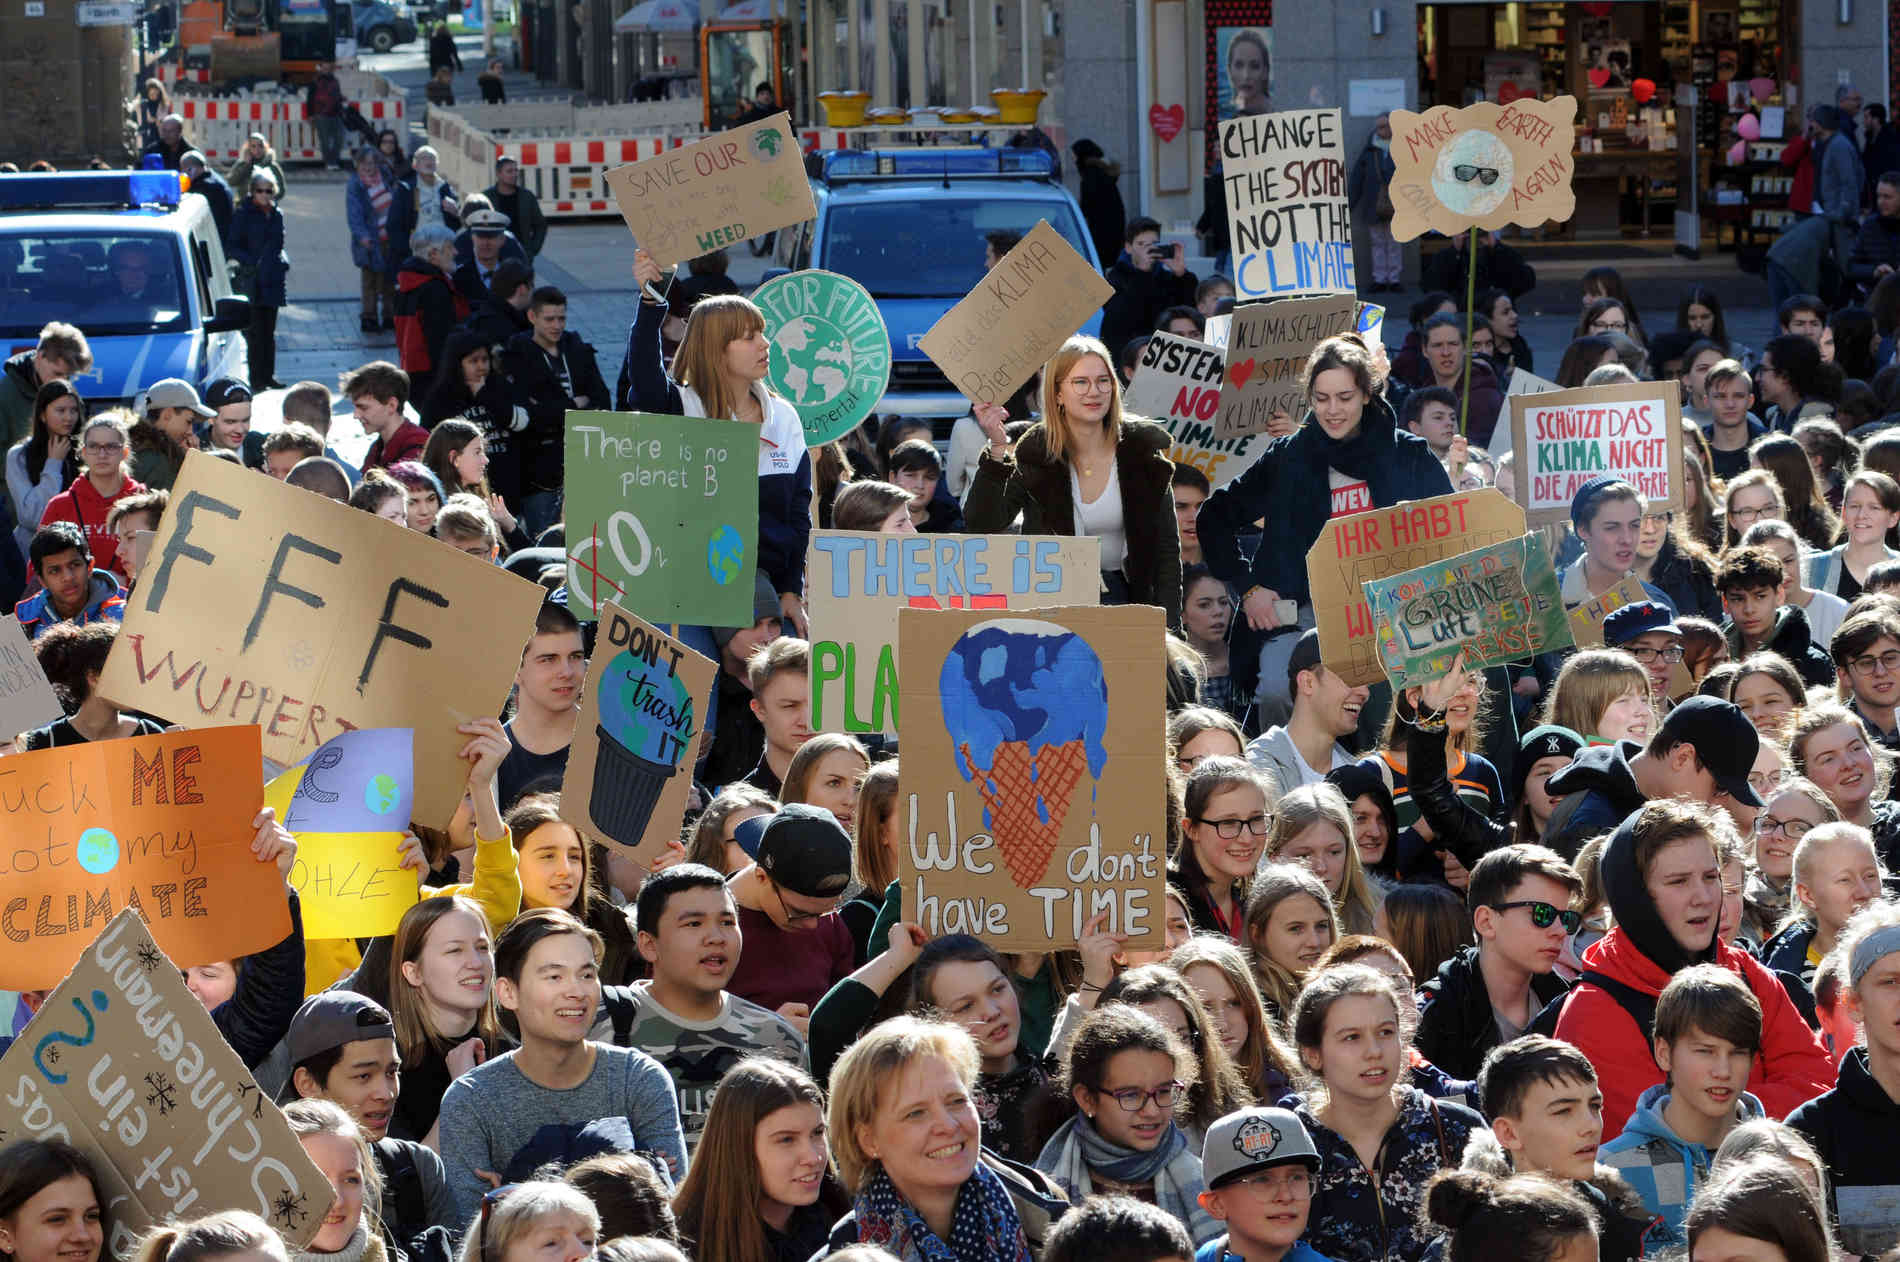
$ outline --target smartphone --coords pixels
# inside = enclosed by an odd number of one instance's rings
[[[1275,602],[1274,609],[1276,619],[1281,626],[1294,626],[1297,621],[1297,602],[1291,599],[1280,599]]]

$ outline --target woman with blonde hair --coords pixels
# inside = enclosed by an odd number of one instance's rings
[[[230,1210],[187,1221],[170,1223],[153,1228],[140,1242],[132,1262],[215,1262],[219,1259],[231,1259],[235,1262],[290,1262],[282,1239],[269,1224],[252,1212]]]
[[[1869,830],[1844,822],[1830,822],[1808,830],[1795,848],[1793,859],[1793,902],[1776,936],[1761,947],[1760,956],[1766,966],[1775,972],[1796,974],[1809,986],[1821,961],[1834,948],[1844,927],[1857,911],[1881,896],[1884,873]]]
[[[1040,1172],[996,1160],[982,1150],[974,1087],[981,1061],[970,1032],[948,1022],[901,1015],[873,1027],[847,1049],[831,1072],[826,1124],[840,1180],[853,1197],[852,1209],[834,1227],[827,1245],[832,1252],[859,1244],[879,1245],[901,1262],[1035,1262],[1048,1230],[1069,1206],[1066,1196]]]
[[[403,1089],[397,1097],[388,1130],[394,1138],[422,1141],[434,1139],[442,1096],[456,1076],[506,1049],[508,1041],[499,1024],[493,998],[494,962],[490,927],[480,905],[464,895],[424,898],[403,914],[390,947],[386,995],[403,1076]]]
[[[1157,605],[1164,609],[1168,627],[1180,628],[1182,608],[1180,544],[1174,507],[1168,430],[1152,421],[1123,413],[1121,387],[1108,348],[1092,337],[1070,337],[1041,370],[1041,420],[1010,436],[1002,404],[979,401],[972,409],[988,441],[977,467],[965,505],[966,530],[977,533],[1005,531],[1020,514],[1023,534],[1094,536],[1100,540],[1104,603]]]
[[[845,1194],[832,1175],[826,1141],[823,1094],[805,1070],[772,1058],[756,1056],[739,1061],[721,1078],[686,1177],[674,1199],[674,1209],[696,1262],[803,1262],[825,1246],[832,1223],[847,1210]]]
[[[581,1190],[561,1181],[534,1180],[498,1187],[484,1197],[481,1211],[463,1233],[459,1262],[586,1262],[594,1256],[600,1231],[599,1213]]]
[[[250,180],[255,172],[268,172],[276,182],[280,197],[284,195],[288,187],[279,157],[263,132],[253,132],[248,136],[239,158],[228,173],[227,181],[234,190],[251,188]]]
[[[283,1106],[282,1115],[312,1161],[331,1184],[334,1201],[307,1248],[290,1250],[290,1262],[390,1262],[390,1255],[376,1220],[376,1207],[381,1204],[381,1185],[377,1164],[360,1128],[341,1106],[322,1099],[299,1099]],[[481,1262],[500,1262],[499,1257],[481,1256]]]
[[[1280,798],[1265,848],[1265,859],[1275,862],[1300,862],[1314,872],[1328,889],[1344,933],[1372,933],[1379,904],[1356,850],[1351,812],[1340,789],[1328,782],[1297,787]]]
[[[1248,895],[1243,933],[1251,955],[1253,971],[1267,1014],[1275,1025],[1283,1029],[1301,984],[1323,955],[1341,935],[1337,914],[1324,884],[1307,868],[1299,864],[1278,863],[1262,866]]]
[[[751,301],[736,295],[710,295],[693,306],[670,378],[661,357],[660,334],[668,308],[652,296],[661,293],[668,276],[647,251],[637,249],[632,271],[643,294],[629,338],[627,357],[616,391],[616,409],[678,416],[727,418],[760,426],[758,455],[759,527],[757,569],[771,581],[790,634],[805,635],[802,576],[812,522],[813,468],[798,413],[766,382],[769,358],[764,315]],[[692,628],[687,641],[715,662],[720,657],[709,630]]]
[[[1297,1060],[1270,1023],[1246,953],[1229,941],[1210,935],[1200,935],[1176,950],[1166,961],[1196,993],[1210,1016],[1224,1051],[1241,1074],[1257,1103],[1275,1104],[1293,1089],[1297,1078]]]
[[[861,743],[848,734],[832,732],[814,734],[795,753],[787,769],[779,796],[781,804],[807,804],[827,809],[848,833],[854,830],[858,783],[870,768],[870,756]]]
[[[1586,649],[1567,658],[1552,687],[1541,722],[1574,731],[1592,743],[1613,743],[1623,739],[1646,741],[1657,721],[1650,698],[1650,677],[1633,656],[1619,649]]]
[[[687,843],[684,861],[704,865],[730,876],[752,864],[752,857],[734,837],[736,829],[748,819],[774,814],[776,807],[775,798],[756,787],[740,782],[729,785],[718,793],[701,813],[695,823]]]

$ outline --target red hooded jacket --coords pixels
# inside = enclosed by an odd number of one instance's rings
[[[1752,990],[1763,1011],[1762,1045],[1753,1063],[1746,1089],[1759,1099],[1767,1114],[1778,1119],[1835,1085],[1834,1063],[1792,1003],[1778,978],[1751,956],[1725,944],[1718,946],[1714,963],[1739,974]],[[1651,1049],[1633,1017],[1605,989],[1585,981],[1571,990],[1556,1025],[1555,1036],[1580,1048],[1596,1068],[1603,1098],[1604,1139],[1620,1135],[1645,1089],[1664,1081]],[[1620,927],[1584,951],[1585,967],[1651,996],[1659,995],[1672,976],[1640,951]]]
[[[79,525],[84,532],[90,546],[94,568],[111,572],[123,585],[127,576],[117,557],[118,539],[105,526],[111,508],[118,500],[146,492],[147,487],[129,476],[124,477],[119,493],[110,499],[104,498],[92,484],[87,474],[82,472],[68,489],[49,501],[38,524],[43,526],[58,521],[66,521]]]

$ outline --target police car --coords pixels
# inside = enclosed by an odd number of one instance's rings
[[[876,299],[892,343],[892,379],[878,411],[938,420],[938,439],[948,438],[948,422],[969,413],[969,402],[918,347],[923,335],[983,278],[986,234],[1001,230],[1023,235],[1044,219],[1093,266],[1101,267],[1076,199],[1056,180],[1053,156],[1040,150],[973,148],[843,150],[825,154],[812,183],[817,212],[815,219],[779,233],[770,278],[789,270],[821,269],[853,278]],[[1098,336],[1099,312],[1081,330]]]
[[[86,335],[95,360],[90,379],[76,383],[92,409],[131,402],[142,389],[166,377],[184,378],[200,388],[226,374],[248,380],[248,357],[242,331],[250,321],[249,299],[233,294],[215,221],[204,197],[186,192],[178,172],[146,170],[0,174],[0,345],[7,355],[35,346],[42,326],[54,320],[75,325]]]

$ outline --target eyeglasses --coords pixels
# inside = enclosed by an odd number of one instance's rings
[[[1312,1194],[1312,1177],[1304,1168],[1293,1167],[1262,1171],[1234,1178],[1222,1186],[1239,1186],[1268,1191],[1276,1195],[1290,1194],[1292,1199],[1305,1199]]]
[[[1768,814],[1761,814],[1756,821],[1756,831],[1763,835],[1779,832],[1790,840],[1798,841],[1817,825],[1807,821],[1798,819],[1783,820]]]
[[[1751,772],[1747,778],[1751,786],[1759,795],[1763,795],[1773,792],[1783,781],[1784,777],[1782,771]]]
[[[1497,169],[1472,165],[1461,164],[1453,167],[1453,175],[1459,182],[1469,183],[1475,180],[1485,186],[1493,185],[1500,176]]]
[[[1106,393],[1112,391],[1114,384],[1113,379],[1108,377],[1092,378],[1078,378],[1069,378],[1066,384],[1078,394],[1098,393]]]
[[[796,910],[786,902],[783,891],[774,884],[774,889],[784,913],[787,929],[801,924],[816,922],[836,911],[838,904],[837,900],[833,900],[820,910],[814,911]]]
[[[1866,655],[1852,659],[1849,664],[1850,668],[1854,673],[1865,676],[1880,674],[1896,675],[1900,673],[1900,650],[1891,650],[1878,655]]]
[[[1618,646],[1645,666],[1660,661],[1671,664],[1682,662],[1684,655],[1684,650],[1680,645],[1658,648],[1651,646],[1637,646],[1625,644]]]
[[[1575,934],[1581,928],[1582,916],[1578,911],[1558,908],[1552,904],[1539,900],[1517,900],[1490,905],[1494,911],[1503,912],[1519,908],[1529,908],[1530,919],[1534,927],[1544,930],[1560,920],[1567,934]]]
[[[1266,836],[1270,830],[1271,820],[1269,816],[1261,814],[1242,819],[1235,818],[1217,819],[1197,818],[1195,822],[1212,827],[1220,838],[1230,840],[1239,837],[1243,829],[1255,836]]]
[[[1620,332],[1627,332],[1629,327],[1627,321],[1615,321],[1607,319],[1600,319],[1592,322],[1589,326],[1591,330],[1601,332],[1613,331]]]
[[[86,442],[82,448],[87,452],[101,454],[110,454],[124,451],[124,443],[115,441],[108,443],[100,443]]]
[[[1129,1087],[1110,1092],[1098,1092],[1111,1096],[1125,1112],[1134,1113],[1140,1111],[1150,1099],[1162,1110],[1171,1110],[1176,1097],[1186,1089],[1181,1081],[1171,1081],[1148,1091],[1137,1087]]]
[[[1642,524],[1647,527],[1664,526],[1671,524],[1673,520],[1673,511],[1666,511],[1661,513],[1646,514],[1642,519]]]
[[[1733,522],[1745,522],[1752,523],[1773,511],[1772,507],[1764,508],[1744,508],[1731,506],[1728,512],[1729,519]]]

